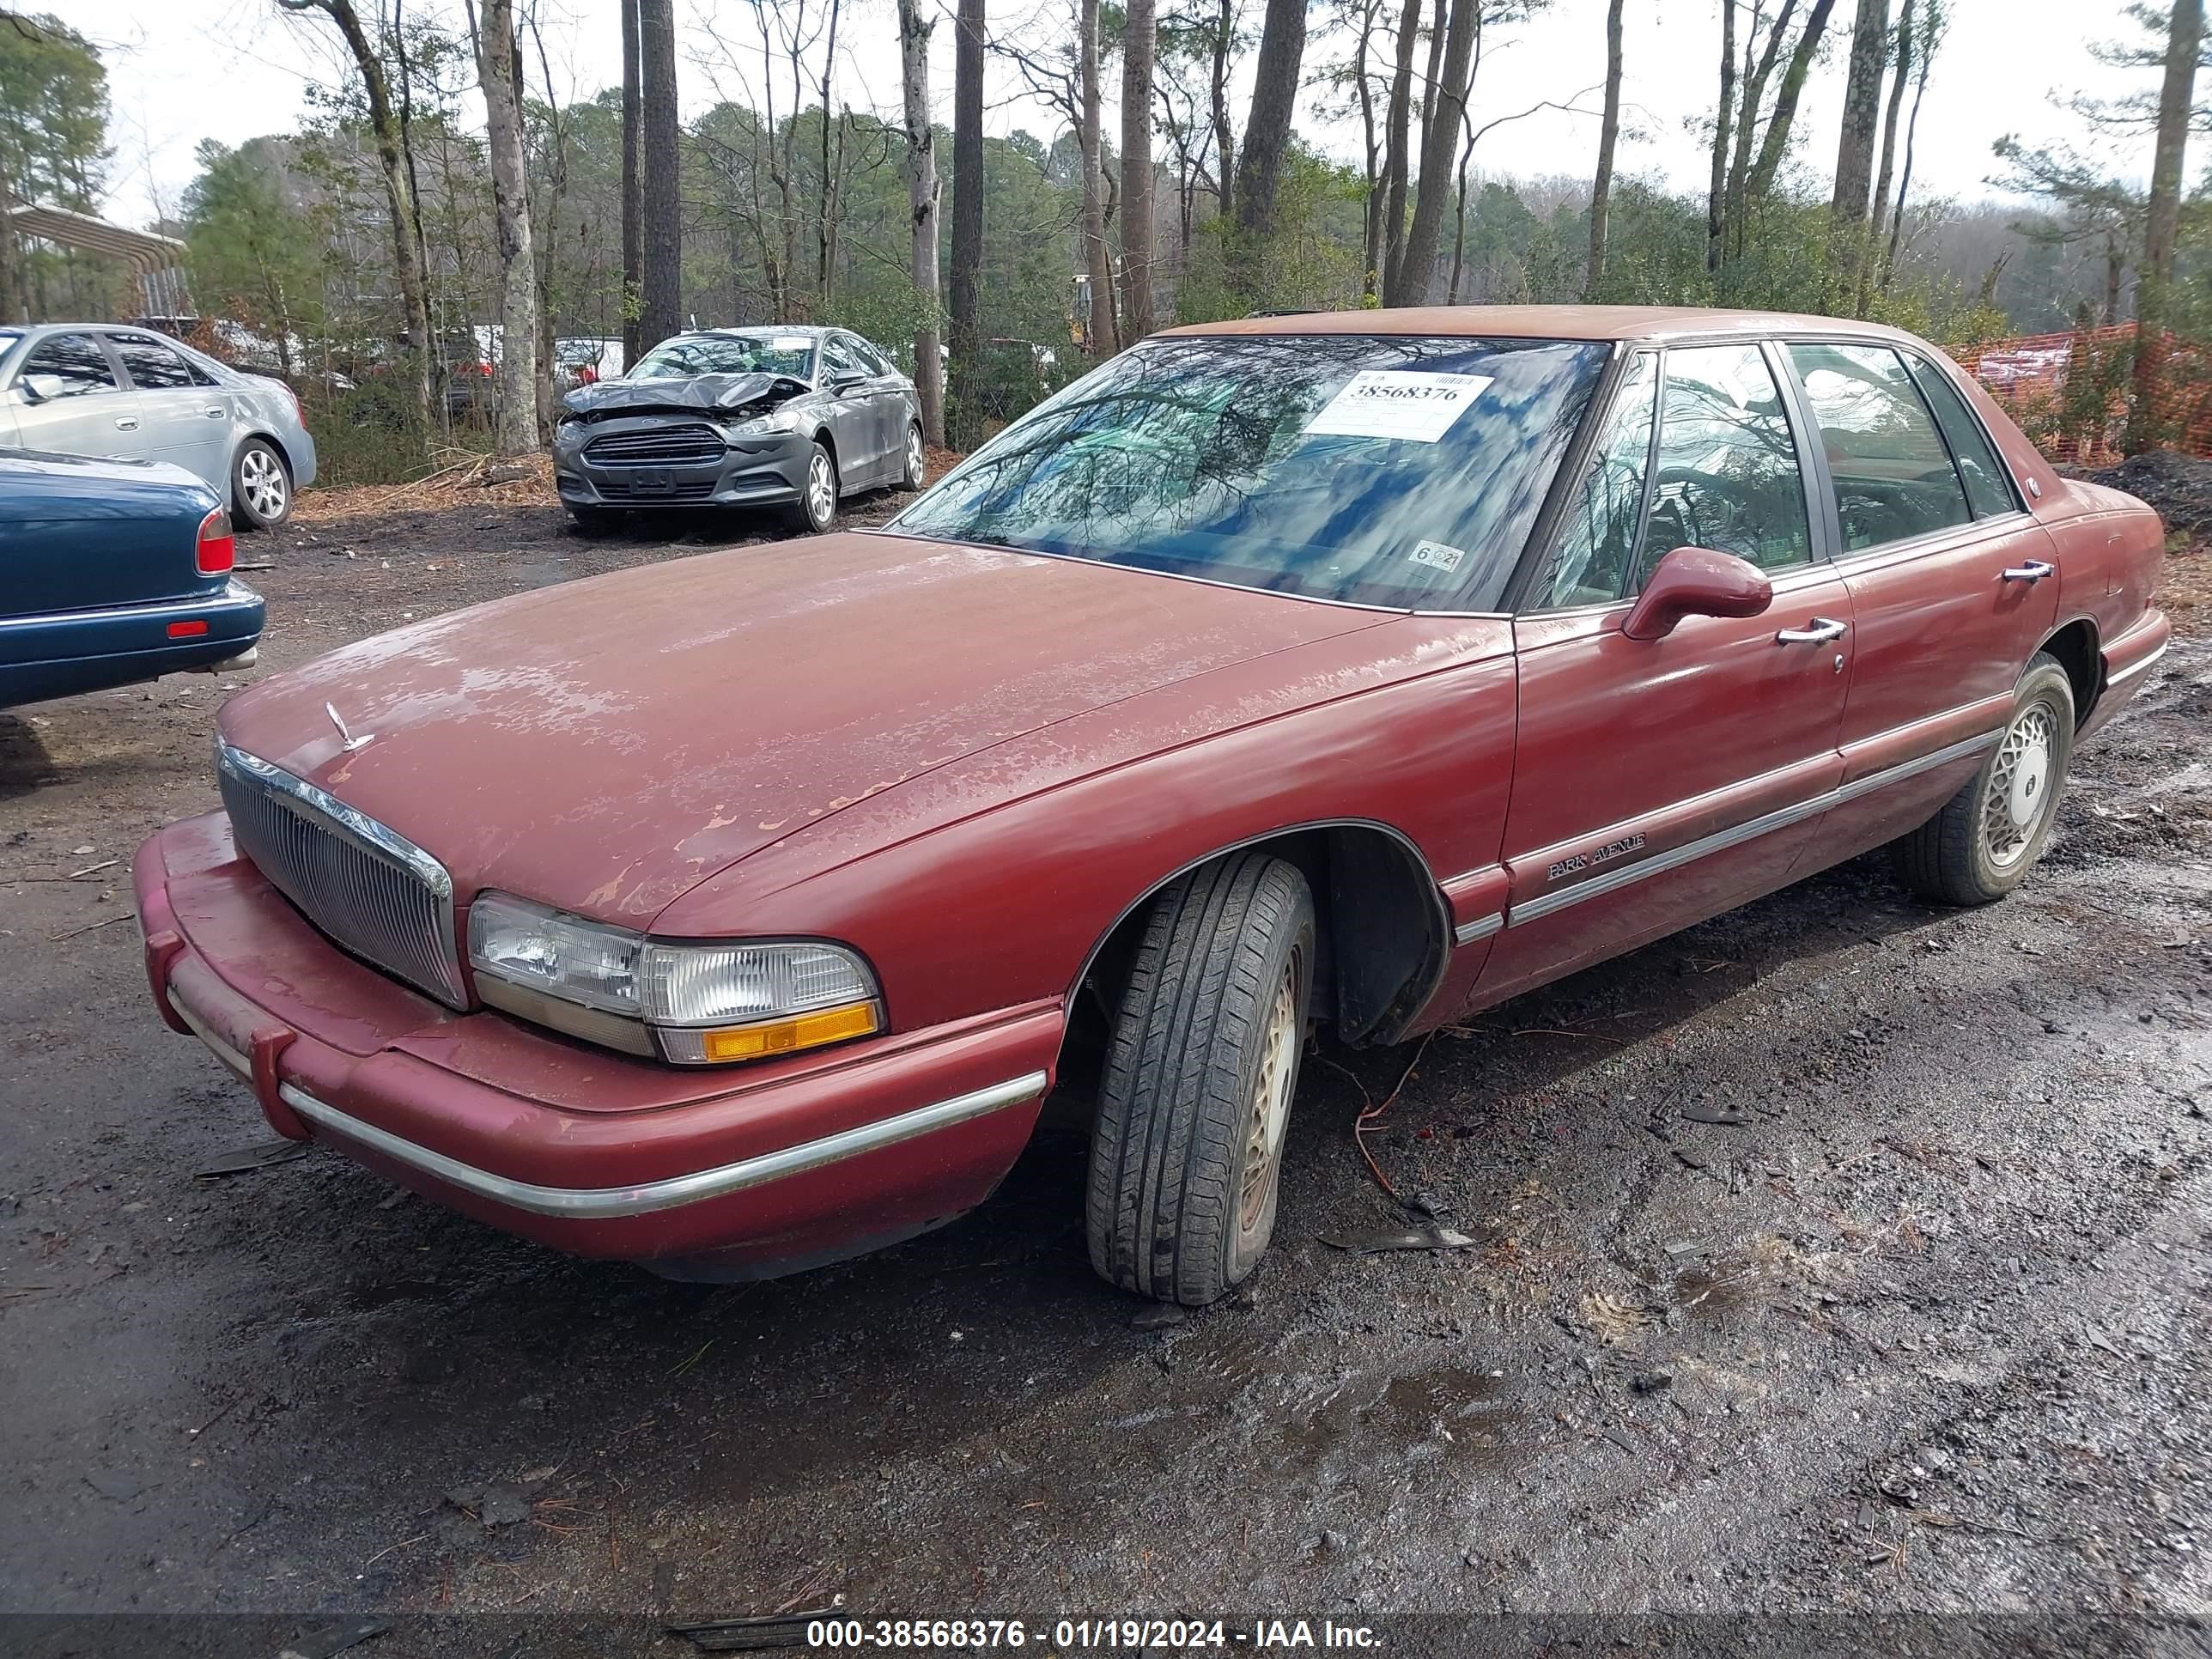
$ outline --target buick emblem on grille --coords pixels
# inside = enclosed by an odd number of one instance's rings
[[[342,750],[345,752],[356,751],[373,741],[376,734],[373,732],[366,732],[356,738],[351,732],[332,702],[325,702],[325,712],[337,730],[342,740]]]

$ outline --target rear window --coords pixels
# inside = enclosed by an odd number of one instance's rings
[[[758,333],[683,336],[663,343],[643,356],[627,379],[688,378],[708,374],[771,374],[811,380],[816,343],[811,336],[763,331]]]
[[[1095,370],[1003,431],[895,521],[903,532],[1174,573],[1321,599],[1415,609],[1495,609],[1609,355],[1603,343],[1499,339],[1283,335],[1168,339],[1137,347]]]

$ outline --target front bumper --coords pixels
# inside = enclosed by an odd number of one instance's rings
[[[653,465],[600,464],[586,458],[585,450],[594,438],[650,429],[652,422],[607,422],[563,429],[580,435],[556,436],[554,450],[556,489],[565,505],[614,509],[684,507],[763,507],[789,504],[801,496],[814,444],[810,434],[793,432],[726,440],[726,447],[719,459],[692,465]]]
[[[454,1013],[345,955],[315,932],[232,846],[228,819],[217,814],[168,827],[142,846],[133,869],[149,984],[166,1022],[199,1038],[253,1091],[270,1126],[290,1139],[321,1140],[401,1184],[502,1229],[574,1253],[736,1277],[793,1271],[910,1236],[981,1203],[1024,1146],[1055,1065],[1062,1019],[1056,1002],[755,1066],[704,1073],[646,1063],[547,1034],[495,1012]]]

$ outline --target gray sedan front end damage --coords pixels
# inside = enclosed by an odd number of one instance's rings
[[[752,374],[707,375],[690,380],[614,380],[582,387],[567,395],[554,446],[557,489],[565,504],[614,510],[661,506],[771,507],[792,504],[803,489],[815,439],[805,422],[780,413],[793,399],[806,397],[811,388],[788,376]]]
[[[560,499],[580,524],[605,521],[629,510],[661,507],[782,508],[798,530],[818,532],[831,527],[841,497],[872,489],[919,486],[924,461],[916,389],[883,352],[848,330],[801,326],[696,331],[660,342],[623,377],[578,387],[564,396],[553,448]]]

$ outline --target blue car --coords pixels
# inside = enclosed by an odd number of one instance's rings
[[[180,670],[219,671],[252,663],[265,617],[263,598],[233,578],[234,545],[228,513],[214,489],[181,467],[162,463],[103,460],[0,448],[0,708],[143,682]]]

